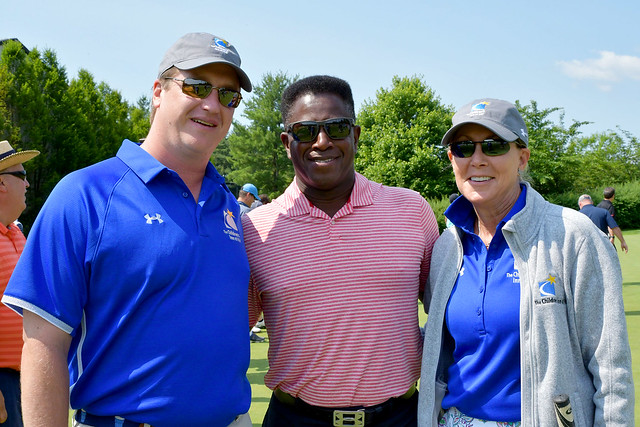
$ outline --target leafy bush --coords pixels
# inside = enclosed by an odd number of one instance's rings
[[[640,181],[634,181],[616,187],[616,194],[614,204],[616,211],[615,219],[623,230],[628,229],[636,229],[640,228]]]
[[[446,227],[446,220],[444,215],[444,211],[449,207],[450,203],[449,203],[448,195],[440,199],[427,199],[433,211],[437,221],[440,234]]]
[[[640,181],[635,181],[624,184],[613,185],[616,190],[614,204],[616,211],[616,221],[623,231],[627,230],[640,228]],[[578,210],[577,202],[580,195],[585,193],[591,196],[595,205],[603,200],[603,193],[605,186],[603,186],[586,191],[584,193],[568,192],[553,195],[549,195],[545,198],[553,203]]]

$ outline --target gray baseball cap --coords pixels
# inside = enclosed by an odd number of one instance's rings
[[[170,47],[165,54],[163,59],[160,63],[158,77],[170,68],[174,66],[181,70],[190,70],[207,64],[216,63],[223,63],[233,67],[237,74],[242,88],[247,92],[251,92],[252,85],[248,76],[241,68],[241,59],[235,47],[223,38],[207,33],[200,32],[198,33],[189,33],[183,36]]]
[[[450,144],[451,140],[459,128],[468,123],[475,123],[483,126],[487,128],[504,140],[511,142],[520,139],[526,147],[528,144],[528,134],[526,124],[514,104],[498,99],[485,98],[475,100],[461,107],[455,114],[452,119],[452,127],[447,131],[442,140],[442,144],[446,146]]]

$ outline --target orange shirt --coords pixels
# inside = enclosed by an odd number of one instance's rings
[[[21,353],[23,344],[22,331],[22,318],[18,314],[2,304],[0,304],[0,368],[11,368],[16,370],[20,370]],[[26,240],[21,231],[14,224],[7,227],[0,223],[0,293],[3,294],[16,264],[23,250]]]

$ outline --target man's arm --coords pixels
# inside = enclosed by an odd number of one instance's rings
[[[621,244],[621,247],[626,254],[628,251],[628,247],[625,240],[622,235],[622,233],[620,227],[616,227],[611,229],[611,233],[612,232],[614,236],[618,238]]]
[[[611,227],[607,227],[608,229],[608,237],[611,243],[614,244],[615,238],[613,234],[612,229]]]
[[[69,376],[67,364],[67,357],[71,341],[71,336],[34,313],[24,310],[23,316],[24,342],[22,357],[21,376],[22,401],[24,424],[33,427],[67,427],[69,414]]]

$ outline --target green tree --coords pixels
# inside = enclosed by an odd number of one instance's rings
[[[46,51],[41,55],[36,48],[26,54],[18,42],[5,44],[2,55],[2,64],[7,66],[9,73],[9,86],[4,100],[10,112],[11,124],[19,131],[14,133],[12,142],[18,147],[39,150],[42,154],[28,164],[30,188],[27,194],[27,209],[21,218],[28,225],[33,219],[55,183],[59,178],[58,170],[73,160],[65,155],[56,142],[68,138],[73,132],[74,118],[64,96],[68,87],[65,68],[59,66],[55,54],[51,51]]]
[[[516,100],[516,106],[520,112],[528,128],[529,140],[529,147],[531,151],[528,174],[533,187],[543,195],[560,193],[572,187],[575,170],[580,166],[575,162],[577,158],[569,156],[568,148],[581,134],[579,128],[589,122],[574,121],[567,129],[564,124],[564,110],[558,107],[539,109],[536,101],[531,100],[531,104],[523,106]],[[559,113],[559,123],[555,123],[551,117],[555,112]]]
[[[294,175],[292,164],[288,158],[280,138],[283,128],[280,110],[281,95],[285,88],[298,78],[291,78],[284,73],[280,72],[276,74],[266,73],[259,84],[255,86],[251,95],[246,101],[243,116],[249,120],[249,125],[244,125],[235,121],[230,135],[221,145],[229,144],[227,147],[218,147],[214,153],[213,161],[216,166],[221,168],[230,182],[241,185],[247,182],[255,184],[261,193],[266,193],[272,198],[281,194],[292,180]],[[226,151],[228,147],[228,156]]]
[[[19,135],[18,130],[12,123],[10,109],[7,103],[8,94],[10,87],[10,80],[11,76],[9,72],[7,62],[0,59],[0,140],[8,140],[14,145],[15,145]]]
[[[21,217],[28,229],[44,201],[59,179],[72,171],[114,155],[123,139],[128,138],[135,140],[148,132],[148,114],[142,98],[137,107],[130,107],[120,94],[104,83],[96,84],[91,74],[85,70],[80,71],[77,79],[68,82],[65,68],[59,65],[55,53],[48,49],[41,54],[36,48],[27,53],[20,43],[11,41],[3,45],[0,65],[0,137],[8,139],[17,149],[36,149],[42,153],[27,165],[31,185],[27,195],[27,209]]]
[[[593,134],[575,140],[568,146],[567,164],[577,165],[572,171],[572,189],[579,192],[583,192],[604,185],[610,186],[614,184],[631,182],[640,176],[640,162],[638,156],[638,143],[637,139],[628,134],[621,134],[611,131]]]
[[[138,100],[135,107],[131,108],[130,118],[132,127],[132,135],[128,138],[134,141],[140,140],[141,138],[145,138],[149,131],[150,127],[150,98],[146,96],[141,96]]]
[[[439,143],[451,124],[452,107],[443,105],[439,97],[418,77],[397,77],[393,78],[391,89],[378,89],[375,101],[366,101],[358,115],[358,123],[362,128],[356,160],[356,169],[370,179],[389,185],[410,188],[429,198],[438,198],[455,190],[455,183],[446,151]]]

